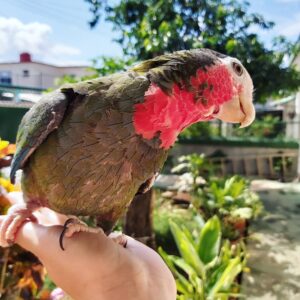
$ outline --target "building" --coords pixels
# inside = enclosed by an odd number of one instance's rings
[[[55,86],[55,80],[60,77],[63,77],[64,75],[68,75],[76,77],[81,77],[92,74],[90,70],[88,70],[88,66],[59,66],[33,61],[29,53],[21,53],[20,56],[19,62],[4,62],[0,63],[0,85],[9,86],[16,86],[39,89],[47,89]]]
[[[4,62],[0,63],[0,138],[7,140],[11,142],[15,142],[16,133],[20,122],[23,116],[34,103],[39,101],[42,96],[42,94],[46,89],[55,87],[55,83],[56,79],[65,75],[73,76],[78,78],[92,74],[92,72],[88,70],[88,66],[58,66],[34,61],[33,62],[29,53],[21,53],[19,62]]]

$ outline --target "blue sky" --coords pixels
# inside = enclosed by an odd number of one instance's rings
[[[112,25],[102,22],[92,31],[88,25],[88,21],[91,17],[88,5],[84,0],[5,0],[0,0],[0,61],[17,61],[19,52],[24,51],[28,51],[32,53],[34,59],[37,60],[60,65],[73,64],[88,64],[92,58],[102,55],[121,56],[122,52],[120,46],[112,41],[117,35],[112,29]],[[295,41],[300,32],[300,0],[251,0],[251,11],[260,13],[265,16],[267,20],[275,21],[276,25],[274,29],[261,35],[261,38],[268,41],[274,36],[279,34],[286,35],[290,40]]]

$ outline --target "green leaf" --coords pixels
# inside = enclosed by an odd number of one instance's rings
[[[190,242],[195,248],[197,247],[191,232],[190,231],[186,226],[182,225],[181,228],[181,229],[186,236]]]
[[[226,268],[228,264],[228,262],[223,262],[222,260],[222,263],[217,266],[211,273],[209,277],[209,279],[207,283],[207,287],[210,291],[213,288],[222,275]]]
[[[221,239],[221,226],[219,218],[215,215],[214,217],[208,220],[204,226],[200,234],[199,242],[198,247],[198,253],[201,260],[204,264],[207,264],[214,260],[218,255],[219,254]]]
[[[236,176],[232,176],[232,177],[226,180],[224,188],[224,192],[226,195],[229,194],[233,184],[234,184],[235,180],[236,180]]]
[[[195,224],[196,222],[197,227],[202,230],[205,224],[205,222],[203,218],[200,214],[197,214],[194,218]]]
[[[173,261],[175,265],[176,265],[181,269],[187,274],[189,278],[189,282],[192,284],[193,288],[193,300],[199,299],[200,300],[204,299],[204,285],[203,280],[200,279],[198,275],[193,268],[189,265],[181,258],[177,258],[173,257],[174,261]],[[181,286],[181,281],[180,283],[180,288]]]
[[[218,299],[217,297],[221,297],[219,298],[224,297],[221,299],[229,299],[233,298],[238,299],[246,299],[246,296],[242,294],[238,293],[234,293],[228,292],[229,293],[221,292],[223,293],[218,293],[216,294],[216,298]]]
[[[175,275],[177,271],[173,263],[172,256],[167,254],[160,246],[158,249],[158,252],[164,260],[174,275]]]
[[[230,259],[232,255],[231,246],[229,240],[225,240],[223,243],[221,250],[220,256],[222,260],[222,262],[229,262]]]
[[[194,245],[190,241],[189,239],[184,232],[180,229],[178,225],[172,221],[170,221],[170,228],[175,240],[178,249],[183,259],[194,268],[197,273],[202,279],[206,279],[205,268],[203,264],[198,255],[197,251]]]
[[[226,290],[225,291],[229,289],[233,283],[236,277],[242,270],[242,264],[239,257],[238,257],[231,259],[219,279],[209,292],[209,297],[212,297],[213,300],[215,298],[213,298],[218,292]]]
[[[182,293],[187,294],[189,294],[193,292],[193,287],[191,283],[177,270],[174,264],[177,258],[177,257],[170,255],[168,255],[160,246],[158,250],[158,251],[170,269],[177,280],[176,281],[177,289],[179,289]]]
[[[187,280],[187,285],[190,285],[190,288],[188,287],[184,284],[182,283],[184,282],[179,279],[177,279],[175,280],[176,284],[177,292],[179,292],[186,296],[188,295],[191,296],[193,295],[193,291],[192,287],[188,282]]]
[[[195,288],[195,292],[194,299],[200,300],[204,300],[205,292],[203,281],[196,275],[194,275],[190,277],[190,280]]]
[[[227,52],[230,53],[233,51],[237,44],[237,41],[235,39],[231,39],[227,41],[225,47]]]
[[[192,267],[181,258],[173,257],[172,259],[174,264],[184,271],[189,277],[196,276],[197,276],[197,274],[193,267]]]

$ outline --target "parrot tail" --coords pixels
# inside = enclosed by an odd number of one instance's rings
[[[11,165],[10,178],[11,183],[14,184],[15,182],[15,176],[18,169],[22,168],[23,163],[31,153],[32,152],[32,148],[26,148],[20,151],[21,152],[16,153],[14,157]]]

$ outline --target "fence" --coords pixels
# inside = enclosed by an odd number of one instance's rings
[[[237,174],[249,177],[276,179],[287,181],[297,177],[298,152],[299,144],[295,141],[286,142],[281,140],[267,139],[255,139],[219,138],[204,139],[199,139],[181,140],[171,151],[167,166],[164,168],[167,173],[172,167],[178,163],[178,158],[183,155],[187,155],[193,153],[204,153],[209,161],[214,174],[221,176]]]
[[[262,155],[262,154],[242,156],[238,157],[236,156],[220,157],[211,158],[207,159],[214,165],[217,166],[217,173],[221,176],[232,174],[237,174],[244,175],[248,177],[254,177],[274,179],[279,179],[283,181],[287,181],[292,179],[296,177],[297,171],[297,166],[298,154],[294,152],[283,152],[285,153],[268,154]]]

